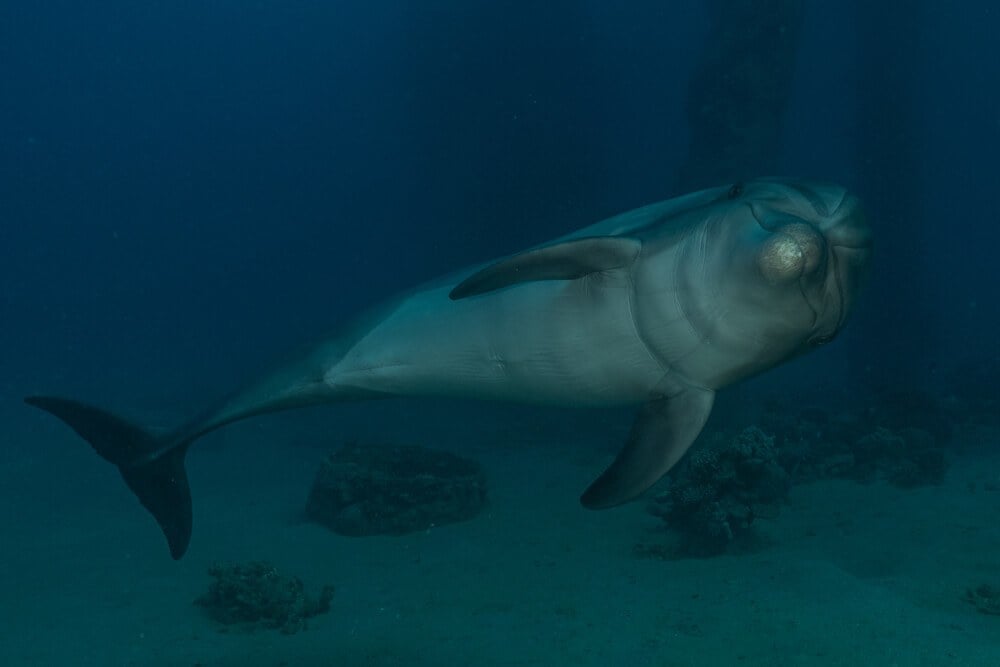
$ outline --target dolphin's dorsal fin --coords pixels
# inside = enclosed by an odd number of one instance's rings
[[[523,282],[546,280],[574,280],[593,273],[623,268],[631,263],[638,255],[641,248],[641,242],[630,237],[600,236],[581,238],[542,247],[516,254],[481,269],[457,285],[450,293],[450,298],[456,300],[482,294]]]
[[[614,461],[582,495],[581,502],[586,508],[599,509],[611,507],[636,498],[656,482],[679,461],[700,433],[712,409],[715,394],[712,390],[693,386],[668,376],[657,387],[655,395],[641,408],[625,445]]]

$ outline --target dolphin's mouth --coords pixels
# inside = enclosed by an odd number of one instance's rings
[[[830,279],[833,284],[833,296],[837,313],[832,330],[828,332],[821,332],[809,339],[809,344],[815,347],[826,344],[833,340],[844,326],[844,323],[847,319],[847,305],[844,299],[844,284],[842,271],[836,249],[831,248],[828,260],[830,264]]]
[[[828,257],[828,270],[824,280],[826,284],[822,291],[829,296],[825,297],[820,296],[818,304],[815,285],[811,289],[806,283],[806,279],[801,280],[799,284],[803,299],[811,311],[813,320],[810,328],[819,326],[822,320],[828,320],[830,324],[821,326],[808,340],[808,344],[813,347],[824,345],[834,340],[845,322],[847,309],[841,270],[836,251],[831,248]]]
[[[845,245],[832,245],[829,257],[829,289],[831,301],[831,312],[835,308],[836,317],[830,317],[833,323],[832,328],[828,331],[820,331],[809,343],[819,345],[831,341],[844,326],[853,308],[853,304],[865,279],[871,254],[871,244],[868,243],[857,247]]]
[[[842,328],[846,320],[847,312],[847,308],[845,300],[845,288],[843,278],[843,272],[836,249],[832,249],[829,256],[831,276],[834,283],[837,312],[836,322],[834,328],[833,333],[829,335],[825,342],[832,340]]]
[[[844,325],[853,307],[853,303],[866,276],[872,254],[873,242],[872,231],[859,199],[846,191],[830,217],[835,222],[824,234],[831,249],[830,258],[832,275],[837,302],[838,313],[835,332],[839,332]]]

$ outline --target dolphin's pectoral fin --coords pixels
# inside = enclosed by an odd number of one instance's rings
[[[677,463],[700,433],[711,411],[715,395],[712,390],[694,387],[671,379],[663,381],[658,389],[658,396],[646,403],[640,410],[625,446],[614,461],[582,495],[581,504],[590,509],[602,509],[612,507],[636,498],[656,482]]]
[[[574,280],[596,272],[618,269],[628,265],[638,256],[642,242],[628,237],[603,236],[582,238],[543,247],[517,254],[483,268],[460,283],[450,292],[450,298],[456,300],[489,292],[523,282],[546,280]]]

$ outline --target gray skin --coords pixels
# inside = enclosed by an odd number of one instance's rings
[[[581,497],[589,508],[611,507],[639,496],[681,458],[701,430],[711,410],[716,391],[828,342],[841,330],[857,296],[871,256],[871,233],[856,198],[837,185],[792,181],[760,180],[698,192],[627,212],[532,249],[415,289],[362,317],[297,360],[262,378],[167,436],[155,436],[106,411],[68,399],[32,396],[25,401],[59,416],[119,468],[127,484],[159,521],[175,559],[185,552],[191,533],[191,501],[183,462],[188,446],[198,437],[231,422],[267,412],[320,403],[391,396],[452,396],[573,406],[642,405],[627,442],[618,457]]]

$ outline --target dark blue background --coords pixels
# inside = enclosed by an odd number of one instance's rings
[[[24,393],[43,391],[94,397],[103,393],[140,404],[182,402],[221,392],[286,349],[317,335],[364,305],[420,280],[560,234],[625,209],[677,194],[673,181],[686,152],[685,93],[709,26],[700,2],[633,2],[625,10],[597,2],[452,2],[57,2],[0,4],[0,397],[8,408]],[[917,203],[915,244],[899,233],[879,236],[877,289],[843,341],[808,363],[829,364],[848,353],[876,376],[880,358],[870,341],[920,340],[920,326],[895,327],[893,295],[919,286],[935,334],[913,363],[927,369],[967,356],[995,356],[998,309],[993,257],[1000,240],[1000,177],[996,163],[1000,142],[998,13],[987,4],[962,3],[957,9],[926,5],[919,50],[886,23],[884,49],[899,49],[913,69],[918,179],[897,196]],[[839,181],[859,188],[855,138],[860,76],[871,65],[858,59],[858,19],[846,2],[808,3],[784,146],[777,146],[785,174]]]

